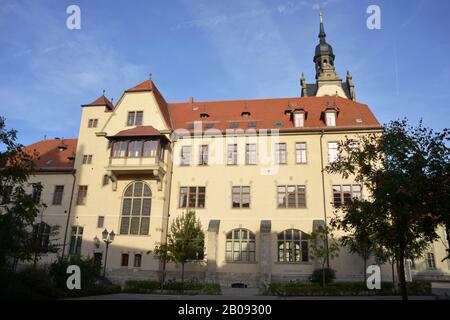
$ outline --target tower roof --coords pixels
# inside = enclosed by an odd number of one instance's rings
[[[321,8],[320,11],[320,29],[318,37],[319,37],[320,41],[318,45],[317,45],[315,49],[315,52],[314,63],[318,57],[324,55],[329,55],[333,57],[334,60],[334,58],[333,49],[331,45],[326,42],[326,34],[324,30],[323,14],[323,10]]]
[[[93,106],[104,106],[108,108],[109,110],[113,110],[114,108],[112,102],[103,95],[102,95],[94,101],[88,104],[81,105],[84,107]]]

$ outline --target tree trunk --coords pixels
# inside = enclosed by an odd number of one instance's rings
[[[185,264],[184,263],[180,264],[182,265],[182,270],[181,281],[184,287],[184,268]]]
[[[322,266],[322,286],[325,287],[325,281],[326,283],[325,278],[325,263],[323,263]]]
[[[405,261],[405,249],[403,244],[400,244],[399,261],[399,276],[401,291],[402,299],[404,300],[408,300],[407,290],[406,285],[404,259]]]
[[[392,280],[393,288],[395,289],[396,286],[395,281],[395,271],[394,264],[395,260],[393,259],[392,258],[391,264],[392,276]]]
[[[364,277],[364,283],[368,282],[367,281],[367,260],[368,259],[364,258],[364,267],[363,271]]]

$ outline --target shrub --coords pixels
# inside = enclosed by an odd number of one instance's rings
[[[323,280],[323,269],[315,269],[313,273],[310,278],[310,281],[314,283],[318,283],[322,284]],[[325,274],[325,283],[331,283],[336,277],[336,275],[335,270],[334,270],[330,268],[324,268]]]
[[[160,289],[160,282],[156,281],[148,280],[131,280],[126,282],[125,286],[124,291],[130,293],[152,293],[157,290]]]
[[[392,282],[381,282],[381,290],[369,290],[364,282],[339,282],[331,283],[326,286],[322,286],[317,283],[293,282],[273,282],[262,287],[262,294],[266,295],[289,296],[312,296],[316,295],[329,296],[358,295],[389,295],[396,294]],[[408,295],[427,295],[431,294],[431,282],[417,281],[408,284]]]
[[[221,293],[221,289],[219,284],[213,283],[204,283],[196,281],[180,282],[173,281],[169,281],[164,285],[164,289],[169,291],[173,291],[173,293],[182,294],[206,294],[213,295]]]

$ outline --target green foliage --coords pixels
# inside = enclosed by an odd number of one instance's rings
[[[0,289],[0,299],[36,299],[40,300],[47,299],[53,299],[58,297],[60,292],[55,288],[53,280],[50,276],[47,269],[43,267],[34,267],[30,266],[22,269],[14,276],[14,285],[10,288],[8,288],[8,284],[5,286],[2,285]],[[12,274],[10,270],[5,276],[11,281]]]
[[[273,282],[261,288],[261,292],[265,295],[288,296],[332,296],[377,295],[391,295],[395,293],[393,285],[391,282],[381,282],[381,290],[368,290],[366,284],[363,282],[339,282],[331,283],[326,286],[322,286],[316,283],[296,282]],[[411,295],[431,295],[431,282],[426,282],[418,281],[416,282],[408,283],[408,289]]]
[[[95,291],[100,284],[99,282],[100,276],[100,266],[93,257],[83,258],[76,256],[60,258],[50,265],[49,272],[52,278],[54,279],[55,287],[60,290],[65,294],[69,296],[74,295],[78,295],[80,294],[79,290],[68,290],[66,282],[68,276],[66,271],[69,265],[76,265],[80,267],[81,273],[81,291],[86,292]]]
[[[35,166],[32,158],[37,155],[26,153],[21,144],[17,143],[17,132],[14,130],[7,130],[4,118],[0,117],[0,201],[2,205],[0,207],[0,266],[10,265],[14,272],[19,260],[30,261],[33,257],[33,253],[29,242],[30,236],[29,232],[32,228],[36,217],[46,206],[41,203],[37,203],[31,194],[26,192],[28,185],[27,180],[34,172]],[[32,185],[38,192],[42,190],[42,186],[39,182]]]
[[[169,281],[164,285],[164,289],[169,291],[169,293],[173,293],[180,294],[184,293],[193,294],[201,294],[216,295],[221,293],[221,289],[219,284],[215,283],[206,283],[195,281],[181,282]]]
[[[323,280],[325,280],[325,284],[331,283],[336,277],[336,273],[334,269],[329,268],[325,268],[323,269],[315,269],[312,274],[310,280],[311,282],[316,283],[323,284]]]
[[[415,257],[421,255],[429,243],[439,238],[436,231],[438,225],[443,224],[450,211],[448,207],[449,173],[450,151],[444,143],[449,137],[448,130],[436,133],[420,124],[416,127],[411,127],[406,120],[392,122],[385,126],[383,134],[372,134],[359,137],[359,147],[355,149],[353,140],[347,139],[339,144],[339,160],[332,163],[325,169],[329,173],[340,174],[345,178],[354,177],[356,181],[362,184],[370,197],[366,199],[353,199],[340,208],[342,215],[337,215],[333,222],[335,226],[355,237],[365,239],[367,234],[376,246],[374,250],[378,261],[386,260],[397,261],[399,265],[402,296],[407,300],[407,290],[404,271],[404,262],[406,257]]]
[[[172,222],[167,239],[167,244],[163,244],[154,248],[155,255],[159,257],[162,261],[171,261],[182,265],[182,282],[184,279],[184,264],[191,261],[199,261],[203,260],[204,256],[205,236],[201,226],[200,220],[196,218],[195,211],[190,210],[178,217]]]
[[[219,284],[213,283],[206,283],[195,281],[182,282],[168,281],[164,286],[164,294],[197,294],[216,295],[221,293],[221,289]],[[134,280],[130,281],[127,281],[123,292],[134,293],[160,293],[160,284],[158,281],[146,280]]]
[[[159,281],[145,280],[129,280],[131,281],[127,281],[125,285],[124,292],[133,293],[152,293],[160,289],[160,285],[161,285]]]

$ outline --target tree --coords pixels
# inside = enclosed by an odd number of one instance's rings
[[[7,130],[5,124],[5,119],[0,116],[0,193],[1,197],[0,214],[0,267],[10,267],[14,275],[18,260],[31,260],[32,256],[29,245],[29,230],[31,230],[36,217],[42,208],[41,204],[36,202],[32,195],[26,192],[27,180],[34,171],[33,155],[25,152],[22,145],[17,142],[17,132],[14,130]],[[33,185],[38,192],[42,191],[42,186],[39,182]]]
[[[195,211],[190,210],[175,219],[171,224],[170,231],[167,237],[167,243],[159,246],[155,247],[154,253],[163,261],[171,261],[181,265],[181,277],[183,283],[184,281],[184,274],[185,264],[191,261],[198,261],[204,259],[204,248],[205,238],[204,233],[202,230],[200,220],[196,218]]]
[[[327,259],[331,260],[339,256],[340,247],[337,240],[335,239],[330,227],[326,226],[318,226],[316,230],[311,233],[310,238],[310,258],[317,261],[321,267],[322,273],[322,285],[324,286],[326,282],[326,276],[325,278],[326,271],[325,266]],[[328,249],[326,244],[328,240]]]
[[[405,258],[420,255],[430,243],[438,238],[436,229],[441,220],[442,212],[437,211],[439,199],[435,193],[436,186],[429,185],[434,182],[432,172],[439,172],[433,168],[438,163],[448,163],[449,152],[444,142],[448,137],[448,132],[436,133],[429,129],[423,127],[422,122],[416,127],[410,126],[406,120],[397,120],[385,125],[382,134],[372,134],[361,136],[357,148],[354,140],[348,138],[339,144],[339,159],[325,168],[328,173],[339,174],[346,178],[352,177],[364,186],[370,195],[368,199],[362,200],[354,198],[348,201],[352,204],[342,207],[343,217],[339,220],[342,226],[354,229],[356,233],[368,232],[377,244],[392,252],[397,263],[402,297],[407,300],[407,294],[405,276]]]

